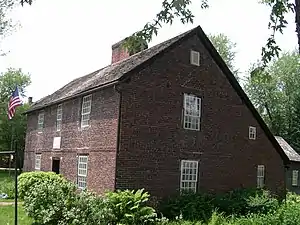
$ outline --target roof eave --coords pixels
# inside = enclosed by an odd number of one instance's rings
[[[22,113],[24,115],[25,115],[32,112],[43,109],[50,106],[61,103],[65,101],[73,99],[81,96],[87,94],[91,93],[95,91],[110,87],[119,83],[119,78],[118,80],[114,80],[108,83],[92,88],[76,94],[71,96],[60,99],[56,101],[51,102],[47,104],[36,107],[28,110]]]

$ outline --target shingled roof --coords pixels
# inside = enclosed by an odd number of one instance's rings
[[[116,63],[107,66],[82,77],[77,78],[53,93],[35,102],[27,112],[34,111],[59,102],[61,102],[73,96],[95,88],[112,82],[117,81],[125,74],[131,71],[143,63],[152,58],[156,55],[193,31],[198,28],[195,28],[159,44],[148,49],[144,50]]]
[[[222,58],[213,45],[200,26],[197,27],[166,41],[151,48],[147,49],[114,64],[110,65],[85,76],[76,79],[71,82],[52,94],[43,98],[32,105],[30,109],[26,113],[34,111],[58,103],[76,96],[83,95],[89,91],[94,90],[119,81],[127,74],[133,70],[138,69],[150,60],[154,60],[157,56],[174,47],[181,42],[196,34],[204,47],[222,71],[236,92],[255,118],[276,150],[283,160],[284,164],[290,164],[290,159],[277,141],[255,108]]]
[[[300,162],[300,155],[284,140],[285,139],[279,136],[275,136],[276,139],[279,144],[289,159],[290,161],[299,162]]]

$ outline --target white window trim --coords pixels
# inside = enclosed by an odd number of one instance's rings
[[[90,117],[92,102],[92,95],[86,95],[88,96],[84,96],[82,100],[81,113],[81,128],[89,127],[90,125]],[[89,111],[84,113],[83,111],[84,109],[84,103],[87,103],[85,102],[90,102],[89,105]],[[87,120],[83,120],[83,118],[85,115],[89,115],[89,119]],[[83,124],[84,121],[88,121],[88,124],[86,125]],[[90,98],[90,100],[86,101],[87,98]]]
[[[38,131],[41,132],[42,132],[42,131],[44,127],[44,115],[45,117],[44,113],[45,115],[44,111],[40,111],[38,115]]]
[[[41,169],[41,154],[35,154],[35,170],[38,171]]]
[[[256,136],[257,132],[256,131],[256,127],[252,126],[249,126],[249,139],[252,140],[256,140]]]
[[[79,189],[86,189],[87,185],[87,181],[88,167],[88,156],[80,155],[78,156],[77,169],[77,185]],[[86,173],[84,174],[79,173],[80,169],[82,170],[83,169],[79,167],[81,166],[79,165],[84,164],[86,165]],[[85,178],[85,187],[83,187],[79,186],[79,178]],[[81,158],[87,159],[86,160],[86,162],[81,162]]]
[[[57,110],[56,125],[56,131],[61,131],[62,121],[62,104],[60,104],[57,106]]]
[[[298,170],[293,170],[292,173],[292,186],[298,186],[299,172]]]
[[[191,50],[190,53],[190,62],[191,64],[196,66],[200,66],[200,52],[193,50]],[[196,60],[197,59],[199,60]]]
[[[265,185],[265,166],[263,165],[258,165],[257,168],[257,188],[263,188]]]
[[[201,116],[202,100],[201,98],[195,95],[191,94],[184,93],[184,104],[183,111],[184,109],[183,118],[183,128],[189,130],[199,131],[200,130],[201,120]],[[187,113],[186,108],[186,101],[188,97],[192,97],[196,98],[196,105],[199,99],[199,108],[198,115],[191,115]],[[186,122],[187,117],[191,118],[192,121],[193,121],[192,119],[198,119],[199,123],[198,124],[198,128],[186,127],[187,120]],[[191,121],[191,125],[193,124]]]
[[[197,190],[198,180],[198,161],[192,160],[181,160],[181,162],[180,169],[181,167],[180,174],[180,191],[190,190],[194,192],[198,191]],[[196,178],[195,180],[191,179],[187,179],[183,180],[183,172],[184,166],[183,168],[184,163],[189,163],[196,164],[196,174],[191,174],[196,176]],[[183,184],[184,182],[189,183],[195,183],[195,185],[193,189],[191,188],[187,188],[183,186]]]

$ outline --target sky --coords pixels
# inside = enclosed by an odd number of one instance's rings
[[[19,68],[31,75],[32,84],[27,88],[26,96],[32,96],[34,101],[52,93],[72,80],[101,68],[111,63],[111,45],[130,35],[144,26],[146,22],[151,21],[160,10],[162,0],[128,0],[124,1],[118,0],[103,1],[99,0],[35,0],[32,6],[21,7],[14,9],[10,16],[14,22],[19,22],[21,26],[11,35],[1,42],[1,48],[10,53],[6,56],[0,57],[0,72],[5,72],[8,67]],[[159,43],[197,26],[200,25],[206,34],[212,34],[223,33],[236,43],[236,58],[235,65],[244,77],[249,66],[260,58],[261,49],[265,44],[271,31],[267,29],[269,19],[270,9],[258,3],[258,0],[209,0],[210,8],[204,10],[200,8],[201,0],[192,0],[191,10],[195,16],[194,23],[186,25],[178,21],[171,26],[167,25],[160,29],[158,35],[150,42],[149,47]],[[289,24],[282,35],[278,34],[276,38],[281,48],[286,51],[296,49],[297,43],[293,13],[287,16]]]

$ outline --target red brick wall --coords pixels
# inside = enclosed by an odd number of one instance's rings
[[[256,168],[258,164],[264,164],[266,168],[266,185],[273,190],[284,188],[284,175],[283,162],[271,143],[267,138],[251,113],[232,87],[224,75],[201,44],[198,38],[194,36],[180,45],[156,60],[150,65],[131,77],[131,82],[122,88],[121,124],[120,148],[118,152],[116,185],[117,189],[134,188],[144,188],[154,195],[161,197],[178,191],[180,186],[180,159],[199,160],[199,166],[198,189],[215,192],[226,191],[237,187],[256,187]],[[201,131],[191,131],[182,129],[183,92],[195,94],[202,98]],[[201,64],[200,68],[189,64],[190,49],[199,51],[201,55]],[[248,125],[257,126],[257,140],[248,140]]]
[[[56,105],[45,109],[45,127],[42,134],[37,133],[37,112],[28,114],[28,128],[26,142],[24,170],[29,171],[34,170],[34,152],[42,153],[41,169],[45,171],[52,171],[52,165],[51,157],[61,157],[60,172],[69,179],[76,182],[77,176],[77,154],[89,154],[88,171],[88,188],[97,191],[101,193],[106,190],[114,188],[116,148],[118,118],[119,94],[112,88],[92,93],[91,127],[87,129],[81,129],[80,124],[80,120],[81,104],[82,98],[77,98],[63,103],[63,115],[61,132],[56,132],[55,122],[56,120]],[[61,150],[52,150],[53,142],[53,137],[61,135]]]
[[[118,46],[112,48],[112,63],[114,63],[122,60],[129,57],[129,54],[127,50],[123,47],[122,46],[120,43],[119,45],[116,45]]]

